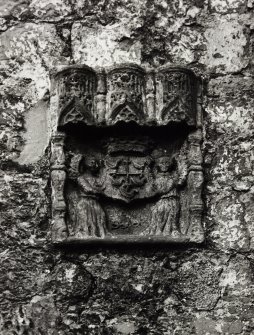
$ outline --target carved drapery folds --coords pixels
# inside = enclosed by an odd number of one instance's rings
[[[141,242],[150,243],[159,242],[172,243],[201,242],[205,239],[202,224],[203,203],[202,198],[203,177],[201,145],[202,139],[201,86],[200,81],[191,70],[179,68],[144,69],[134,64],[124,64],[106,69],[92,69],[86,66],[70,66],[55,74],[57,102],[53,117],[57,120],[57,129],[53,131],[52,142],[52,238],[54,243],[95,242],[106,243]]]

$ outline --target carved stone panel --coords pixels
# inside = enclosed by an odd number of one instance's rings
[[[55,74],[57,102],[55,112],[59,125],[52,136],[52,238],[55,243],[134,243],[138,242],[152,243],[156,242],[171,243],[201,242],[205,239],[202,224],[203,203],[202,198],[203,177],[201,148],[202,132],[200,82],[190,70],[175,68],[146,70],[134,65],[125,64],[114,68],[93,70],[87,67],[70,67]]]
[[[160,121],[164,124],[168,122],[178,122],[185,121],[189,125],[196,125],[196,109],[195,98],[197,94],[197,83],[193,73],[185,69],[172,68],[170,69],[165,69],[157,74],[156,77],[157,88],[156,95],[156,100],[158,105],[159,113],[159,117]]]
[[[81,68],[68,68],[61,72],[57,75],[58,85],[59,111],[60,114],[59,125],[63,125],[69,123],[85,122],[89,124],[93,123],[94,119],[94,102],[96,83],[97,78],[95,72],[89,68],[85,67]]]
[[[108,121],[114,125],[117,121],[125,121],[123,122],[135,121],[141,123],[144,121],[144,96],[145,74],[144,70],[137,66],[122,66],[121,67],[112,69],[108,74],[107,79],[108,103]]]

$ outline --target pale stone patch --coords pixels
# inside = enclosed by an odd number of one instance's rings
[[[34,80],[39,90],[44,86],[48,88],[49,86],[48,70],[59,64],[64,64],[68,63],[69,59],[62,56],[61,54],[64,47],[64,44],[57,34],[55,26],[51,24],[42,24],[26,23],[11,28],[7,31],[1,34],[0,41],[0,55],[3,60],[8,59],[10,63],[12,59],[16,60],[14,75],[25,78],[30,78]]]
[[[144,285],[142,284],[132,284],[132,287],[137,291],[142,293],[144,289]]]
[[[72,266],[66,269],[65,270],[65,276],[67,281],[72,282],[73,282],[73,279],[75,275],[76,270],[76,266],[74,265],[72,265]]]
[[[197,316],[197,318],[194,322],[194,323],[196,330],[196,334],[199,335],[213,335],[226,334],[230,335],[237,334],[243,334],[242,332],[244,327],[244,323],[240,321],[228,321],[221,319],[217,319],[215,320],[207,316]]]
[[[137,327],[136,327],[134,322],[132,321],[127,321],[121,320],[124,318],[119,319],[115,318],[108,321],[107,322],[108,325],[113,327],[119,334],[124,334],[128,335],[132,334],[136,331]]]
[[[201,9],[195,6],[190,7],[187,11],[187,16],[189,16],[193,18],[194,18],[200,13]]]
[[[239,7],[244,5],[246,1],[242,0],[211,0],[210,3],[211,8],[217,11],[217,12],[224,13],[231,9],[232,10],[237,10]]]
[[[60,0],[39,0],[41,1],[36,0],[32,0],[29,6],[36,16],[41,17],[47,15],[57,16],[60,21],[61,17],[62,16],[63,16],[67,15],[71,13],[71,7],[68,3],[68,1]]]
[[[198,318],[194,321],[194,325],[196,330],[196,334],[201,335],[216,335],[221,333],[220,331],[219,322],[207,317],[196,317]]]
[[[18,12],[20,13],[24,12],[27,8],[28,4],[25,3],[25,1],[10,0],[6,1],[7,0],[1,0],[0,3],[0,16],[7,16],[11,14],[16,14],[18,8]]]
[[[28,164],[35,163],[39,158],[43,156],[45,149],[48,144],[50,135],[49,132],[47,116],[48,102],[41,100],[33,107],[29,110],[26,118],[26,122],[25,126],[27,130],[24,135],[25,142],[25,146],[22,151],[17,161],[22,164]]]
[[[205,64],[209,68],[207,69],[212,69],[216,72],[227,72],[231,73],[239,71],[247,65],[248,61],[244,57],[244,49],[247,43],[247,40],[243,32],[244,26],[238,22],[237,17],[233,16],[229,17],[214,17],[210,24],[210,27],[206,30],[204,35],[207,41],[207,50],[205,54],[201,59],[201,62]]]
[[[220,284],[219,284],[222,289],[222,294],[227,289],[228,294],[239,295],[246,294],[244,293],[250,294],[246,291],[246,287],[253,288],[252,279],[252,275],[250,267],[250,262],[242,255],[237,255],[236,258],[232,258],[224,269],[220,278]]]
[[[36,91],[38,99],[42,99],[45,93],[49,86],[49,77],[44,67],[40,64],[33,66],[34,65],[29,62],[27,62],[23,64],[21,71],[17,73],[17,77],[22,78],[28,78],[32,79],[36,88]]]
[[[217,246],[222,249],[228,249],[247,250],[249,247],[249,237],[246,229],[243,222],[243,215],[244,211],[242,205],[238,202],[233,199],[228,198],[222,199],[224,198],[216,200],[218,201],[211,205],[211,215],[216,223],[216,227],[214,231],[211,232],[211,237]]]
[[[217,103],[219,104],[212,103],[208,105],[206,109],[210,119],[211,123],[216,124],[216,130],[220,133],[227,133],[227,135],[235,133],[235,134],[243,136],[249,136],[253,130],[252,114],[251,109],[251,104],[248,103],[244,106],[236,106],[229,102],[227,102],[224,104]]]
[[[73,57],[76,63],[84,63],[92,67],[95,66],[109,66],[118,63],[132,62],[138,64],[141,62],[141,43],[138,41],[133,42],[130,38],[131,31],[128,28],[121,24],[115,24],[104,27],[99,26],[95,28],[86,27],[79,23],[74,23],[72,31],[72,37]],[[127,43],[121,43],[121,39],[129,39]]]

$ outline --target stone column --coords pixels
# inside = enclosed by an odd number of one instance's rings
[[[148,71],[146,77],[146,103],[147,113],[149,121],[155,121],[156,116],[155,113],[155,76],[154,71]]]
[[[197,83],[197,109],[196,120],[196,124],[198,128],[202,128],[203,123],[202,114],[202,110],[203,98],[202,94],[203,88],[203,82],[200,80],[198,80]]]
[[[57,132],[52,138],[51,151],[52,149],[51,162],[51,176],[52,198],[52,242],[59,242],[67,238],[67,228],[65,220],[66,209],[66,205],[64,197],[64,188],[66,176],[65,165],[65,157],[63,147],[64,143],[65,135],[64,133]]]
[[[202,138],[202,134],[201,129],[197,129],[197,130],[190,134],[188,138],[189,145],[188,156],[188,175],[187,179],[188,197],[189,219],[189,225],[188,234],[191,242],[202,242],[204,239],[204,231],[202,225],[203,202],[202,199],[203,176],[202,163],[202,155],[200,145]]]
[[[106,75],[104,70],[101,70],[97,72],[97,93],[96,100],[97,114],[97,118],[99,123],[103,123],[105,122],[106,106]]]

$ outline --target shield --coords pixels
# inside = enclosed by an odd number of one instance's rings
[[[126,202],[131,202],[132,200],[147,197],[147,190],[151,187],[150,182],[152,181],[151,168],[150,170],[151,161],[149,157],[139,157],[129,156],[124,156],[108,157],[105,161],[105,172],[106,186],[104,191],[105,195],[109,196],[113,198],[120,199]]]

